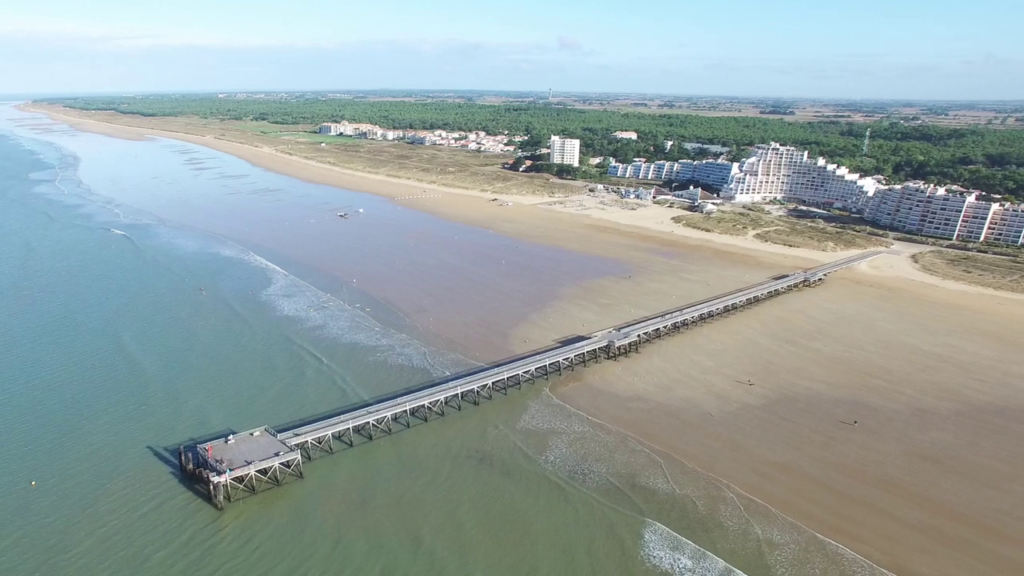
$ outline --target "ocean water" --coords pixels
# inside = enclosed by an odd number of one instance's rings
[[[470,367],[480,360],[458,346],[459,330],[429,320],[471,310],[476,314],[520,314],[566,284],[620,271],[620,265],[552,250],[441,221],[374,197],[296,182],[199,147],[163,140],[131,142],[84,134],[0,105],[0,476],[0,574],[197,574],[876,574],[879,569],[696,470],[665,458],[556,401],[542,385],[306,465],[306,479],[216,510],[181,483],[170,450],[194,437],[268,424],[277,426]],[[510,286],[495,275],[505,271],[546,276],[534,286]],[[331,210],[362,206],[368,218],[338,224]],[[487,272],[465,289],[466,266]],[[497,298],[507,312],[487,308]]]

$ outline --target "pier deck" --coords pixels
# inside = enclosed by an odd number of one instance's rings
[[[464,402],[476,405],[493,398],[495,392],[507,394],[508,390],[594,362],[626,356],[645,344],[787,292],[822,282],[829,274],[881,255],[882,251],[872,251],[845,258],[819,267],[778,277],[608,330],[597,332],[579,341],[536,353],[502,365],[487,369],[342,414],[278,433],[267,427],[179,450],[179,462],[184,473],[206,487],[215,506],[222,507],[224,497],[231,501],[244,494],[256,494],[266,487],[279,486],[290,479],[302,477],[302,458],[312,459],[323,453],[333,453],[339,448],[352,447],[360,440],[368,441],[401,428],[410,428],[415,420],[426,422],[437,416],[444,416],[447,409],[461,410]]]

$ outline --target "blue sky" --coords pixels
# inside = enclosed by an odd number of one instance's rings
[[[520,1],[296,0],[181,0],[165,3],[130,0],[51,0],[36,2],[6,0],[0,14],[0,93],[73,93],[96,92],[427,88],[644,92],[754,96],[947,99],[1024,99],[1024,1],[870,0],[851,2],[788,0],[734,0],[728,3],[657,0],[633,3],[604,0]]]

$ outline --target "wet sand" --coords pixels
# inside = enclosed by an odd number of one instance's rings
[[[780,298],[644,349],[640,358],[603,365],[571,379],[554,393],[563,401],[717,477],[896,574],[1024,574],[1024,550],[1018,539],[1024,528],[1024,392],[1024,364],[1019,360],[1024,308],[1018,299],[966,298],[959,293],[847,271],[828,280],[823,286]],[[543,316],[588,317],[588,313],[563,304]]]
[[[554,393],[565,402],[717,477],[883,567],[899,574],[1024,574],[1024,548],[1019,545],[1024,519],[1024,364],[1019,360],[1024,299],[935,280],[916,271],[903,256],[892,255],[838,274],[821,287],[786,296],[644,349],[640,358],[607,363],[569,377]],[[684,233],[631,221],[651,216],[593,218],[526,204],[499,208],[484,195],[437,188],[442,197],[395,200],[402,205],[516,237],[628,262],[630,273],[587,282],[560,295],[557,301],[524,321],[509,337],[508,348],[518,351],[535,348],[563,336],[588,332],[838,256],[817,255]],[[351,173],[270,152],[199,136],[161,134],[211,147],[289,176],[394,198],[423,194],[426,186]],[[126,137],[142,137],[150,131],[73,120],[74,127]]]

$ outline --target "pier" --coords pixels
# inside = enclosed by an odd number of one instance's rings
[[[203,443],[178,447],[178,462],[182,476],[193,481],[206,493],[215,507],[222,509],[225,503],[303,478],[302,462],[414,426],[414,421],[426,422],[469,404],[478,405],[514,388],[598,362],[627,357],[648,343],[695,327],[738,310],[801,288],[816,286],[832,273],[882,255],[882,251],[870,251],[814,268],[775,277],[756,284],[586,336],[571,342],[387,399],[338,415],[279,432],[267,426]]]

